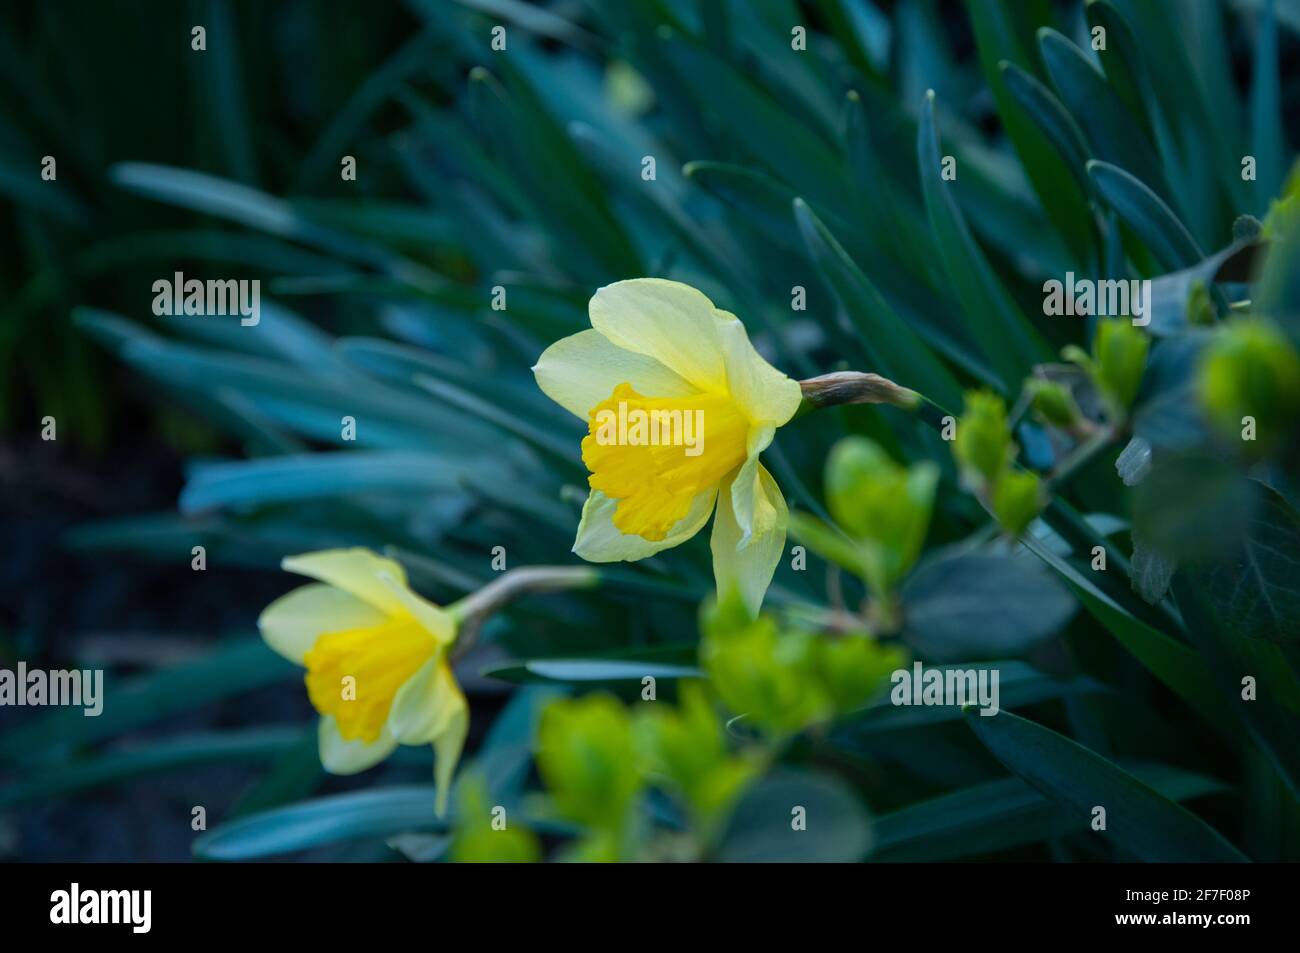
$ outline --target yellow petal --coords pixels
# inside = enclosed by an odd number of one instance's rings
[[[754,348],[742,323],[735,319],[719,323],[719,335],[722,343],[729,390],[733,399],[754,423],[781,426],[791,419],[802,401],[802,392],[799,384],[768,363]]]
[[[341,736],[346,740],[377,741],[385,731],[395,697],[404,684],[438,651],[438,643],[414,618],[404,616],[388,618],[380,625],[323,634],[302,659],[307,669],[305,680],[311,702],[318,712],[332,717]]]
[[[703,293],[685,284],[661,279],[644,278],[618,282],[599,289],[588,304],[592,327],[621,349],[651,357],[702,391],[726,392],[726,373],[719,324],[736,320],[732,315],[719,311]]]
[[[756,454],[749,457],[736,473],[731,485],[731,510],[740,533],[739,547],[747,546],[753,537],[772,531],[777,517],[776,508],[764,492],[763,483],[764,476],[775,488],[775,483],[762,466]]]
[[[388,723],[389,730],[400,744],[419,745],[430,743],[447,728],[456,708],[464,702],[445,657],[438,655],[428,660],[402,685],[394,699]]]
[[[584,506],[573,550],[582,559],[597,563],[640,560],[690,539],[704,526],[713,510],[718,493],[715,487],[699,494],[693,501],[687,514],[662,540],[651,541],[638,536],[621,533],[613,524],[617,503],[596,490],[591,492]]]
[[[437,812],[440,817],[445,811],[447,795],[468,729],[468,706],[449,665],[444,657],[437,657],[426,663],[398,692],[389,721],[389,729],[400,743],[411,745],[432,743],[435,755],[435,775],[437,790]]]
[[[356,774],[369,768],[385,759],[398,746],[396,741],[386,730],[375,742],[349,741],[342,738],[332,717],[321,717],[318,730],[318,749],[321,763],[327,772],[338,775]]]
[[[442,645],[450,645],[456,634],[456,624],[452,614],[423,598],[405,585],[385,576],[383,580],[409,616],[413,617],[418,623]]]
[[[437,816],[442,817],[445,813],[451,784],[468,732],[468,708],[462,696],[460,708],[449,725],[448,730],[439,735],[434,741],[436,798],[435,809]]]
[[[374,607],[350,594],[323,583],[313,583],[298,588],[272,602],[260,615],[258,623],[263,638],[274,651],[296,664],[303,664],[303,658],[322,634],[330,631],[377,626],[385,621],[385,615]]]
[[[679,398],[645,398],[626,384],[620,384],[609,398],[591,410],[588,436],[582,442],[583,459],[590,472],[589,487],[618,502],[612,522],[620,532],[653,541],[662,540],[689,513],[697,496],[716,486],[745,459],[750,423],[728,395],[705,393]]]
[[[639,392],[659,396],[683,396],[695,392],[696,388],[651,357],[619,348],[594,329],[588,329],[555,342],[543,352],[533,370],[540,389],[555,402],[586,422],[591,409],[607,398],[618,384],[628,382]]]
[[[725,484],[719,498],[711,539],[715,579],[720,598],[732,592],[739,594],[751,615],[757,616],[768,587],[783,553],[788,519],[788,510],[781,492],[768,472],[755,462],[752,480],[744,467],[732,482]],[[737,517],[738,512],[746,513],[753,530],[747,541]]]
[[[363,548],[326,550],[287,557],[281,563],[283,569],[313,578],[347,592],[389,615],[405,614],[405,607],[401,599],[395,594],[391,582],[403,587],[407,585],[406,573],[399,563]]]

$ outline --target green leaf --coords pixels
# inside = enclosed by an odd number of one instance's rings
[[[579,657],[539,658],[484,670],[483,676],[518,683],[577,684],[592,682],[608,683],[640,680],[647,676],[669,680],[701,677],[701,671],[693,664],[698,650],[694,642],[645,648],[619,649]]]
[[[1280,653],[1277,645],[1246,638],[1242,632],[1227,628],[1220,616],[1220,608],[1208,593],[1202,591],[1196,573],[1184,569],[1174,576],[1173,589],[1193,641],[1205,658],[1225,706],[1237,716],[1288,786],[1293,797],[1300,799],[1300,749],[1295,741],[1300,735],[1300,717],[1296,703],[1297,685],[1295,674]],[[1254,686],[1253,697],[1245,697],[1248,684]]]
[[[930,557],[913,572],[902,589],[905,624],[903,639],[921,656],[941,663],[963,658],[1006,657],[1021,654],[1060,631],[1077,609],[1074,599],[1042,563],[1028,555],[981,551],[941,553]]]
[[[645,272],[634,247],[609,205],[608,196],[563,127],[557,122],[526,76],[505,57],[494,57],[493,65],[505,78],[504,84],[481,66],[470,71],[468,100],[481,136],[491,144],[493,157],[506,168],[520,188],[528,216],[544,226],[553,237],[554,253],[568,263],[570,269],[588,283]],[[564,190],[552,187],[558,181],[566,182]]]
[[[882,161],[890,145],[880,133],[878,118],[869,119],[863,97],[852,89],[845,98],[843,142],[858,214],[851,217],[858,233],[867,239],[874,238],[876,248],[909,273],[933,258],[933,246],[924,224],[915,211],[920,208],[912,194],[894,186],[895,179]]]
[[[876,818],[877,845],[871,859],[880,862],[924,862],[945,861],[1001,851],[1054,838],[1069,832],[1087,830],[1087,819],[1071,816],[1020,779],[1011,777],[978,784],[893,811]],[[1228,787],[1218,780],[1164,764],[1135,764],[1128,767],[1136,779],[1170,800],[1179,802],[1225,791]]]
[[[1210,672],[1199,655],[1190,648],[1137,617],[1068,561],[1037,540],[1025,537],[1025,545],[1059,573],[1085,607],[1137,660],[1192,708],[1212,721],[1223,714]]]
[[[1221,713],[1211,674],[1204,661],[1194,650],[1124,611],[1098,590],[1075,586],[1075,591],[1085,606],[1105,627],[1141,664],[1197,712]]]
[[[840,200],[844,182],[842,160],[830,145],[811,131],[806,123],[783,108],[764,91],[728,63],[676,33],[659,31],[658,46],[679,76],[689,80],[690,87],[706,110],[715,112],[728,137],[743,146],[750,155],[773,171],[791,187],[811,200],[833,206]]]
[[[507,22],[512,23],[533,34],[576,46],[591,47],[596,40],[578,25],[561,15],[542,7],[532,5],[521,0],[455,0],[461,5]]]
[[[1152,336],[1168,337],[1188,330],[1187,312],[1188,301],[1193,289],[1198,283],[1210,287],[1231,261],[1235,267],[1237,256],[1247,257],[1256,246],[1254,238],[1247,238],[1230,244],[1192,266],[1162,275],[1152,280],[1148,304],[1150,322],[1146,329]]]
[[[1075,169],[1040,112],[1023,95],[1025,85],[1047,92],[1035,74],[1039,71],[1033,29],[1051,23],[1052,7],[1042,0],[984,0],[966,3],[973,28],[982,71],[994,98],[999,118],[1042,205],[1055,229],[1064,237],[1078,262],[1087,262],[1095,255],[1086,195],[1086,182],[1071,181],[1071,173],[1078,179],[1083,167]]]
[[[57,182],[42,181],[38,173],[39,163],[35,159],[29,160],[31,168],[24,168],[11,156],[0,156],[0,194],[75,228],[86,228],[89,218],[87,212],[80,202],[63,189]]]
[[[385,837],[411,830],[442,831],[447,829],[446,822],[438,819],[434,813],[435,793],[432,785],[395,787],[353,792],[310,800],[224,823],[198,836],[191,845],[195,858],[212,861],[237,861],[289,853],[350,840]]]
[[[1084,52],[1058,32],[1049,28],[1038,30],[1039,47],[1046,70],[1065,107],[1080,125],[1098,158],[1124,168],[1168,200],[1172,195],[1156,158],[1155,143],[1151,141],[1136,118],[1129,111],[1103,74]]]
[[[1235,463],[1224,458],[1217,449],[1206,448],[1184,452],[1167,452],[1159,455],[1146,479],[1135,488],[1133,494],[1134,530],[1148,543],[1156,546],[1167,555],[1181,561],[1212,559],[1216,560],[1239,545],[1244,536],[1254,502],[1252,487]]]
[[[1148,479],[1162,461],[1160,451],[1177,451],[1190,454],[1200,448],[1209,461],[1204,449],[1210,436],[1198,393],[1198,371],[1204,349],[1211,337],[1208,332],[1197,329],[1166,338],[1152,353],[1144,373],[1143,383],[1133,415],[1132,431],[1156,450]],[[1212,465],[1215,473],[1225,470],[1226,459],[1221,458]],[[1188,476],[1199,477],[1193,470],[1187,470]]]
[[[1276,7],[1275,0],[1264,0],[1258,17],[1250,104],[1252,152],[1256,160],[1255,207],[1260,214],[1267,211],[1269,202],[1280,192],[1285,172],[1284,118],[1281,105]]]
[[[163,740],[113,750],[101,755],[34,771],[0,790],[0,809],[115,784],[129,779],[210,764],[230,764],[271,760],[292,752],[301,742],[305,732],[299,727],[255,727],[241,730],[173,736]],[[312,730],[313,756],[315,735]]]
[[[1146,540],[1136,529],[1132,534],[1131,588],[1149,604],[1157,605],[1165,599],[1173,574],[1177,568],[1177,560]]]
[[[119,316],[84,307],[75,313],[78,323],[118,350],[123,360],[144,373],[179,389],[208,393],[214,387],[228,387],[253,404],[262,413],[301,434],[341,445],[341,417],[350,415],[357,420],[357,445],[398,449],[434,447],[460,456],[473,446],[501,450],[500,431],[429,400],[412,399],[412,395],[376,384],[358,388],[356,379],[336,374],[327,379],[311,379],[298,369],[280,362],[178,345],[139,329]]]
[[[1232,637],[1243,637],[1293,645],[1300,641],[1300,518],[1277,492],[1256,482],[1256,508],[1247,521],[1244,538],[1231,554],[1197,570],[1198,590],[1213,605],[1220,628]]]
[[[1106,41],[1104,48],[1097,52],[1109,84],[1131,115],[1137,119],[1151,142],[1157,141],[1151,114],[1154,101],[1143,53],[1129,25],[1116,9],[1106,0],[1087,0],[1085,10],[1090,28],[1102,27]]]
[[[240,40],[236,30],[231,6],[218,0],[208,0],[201,9],[207,33],[209,56],[193,61],[193,70],[202,76],[195,86],[203,104],[202,110],[213,117],[211,126],[221,131],[215,138],[224,155],[224,164],[233,177],[251,183],[257,179],[256,160],[239,61]]]
[[[795,251],[804,250],[799,236],[790,229],[790,205],[798,196],[794,190],[761,172],[728,163],[701,160],[686,163],[683,169],[684,176],[744,215],[772,241],[780,247]]]
[[[474,758],[462,773],[462,779],[472,775],[483,779],[488,794],[499,802],[515,800],[522,792],[536,745],[536,735],[541,713],[550,702],[561,697],[561,691],[545,686],[529,686],[515,691],[504,709],[496,716]]]
[[[860,861],[870,850],[872,839],[869,814],[852,789],[834,776],[818,772],[773,774],[754,784],[737,803],[715,858],[725,862],[813,862],[840,863]],[[807,829],[795,829],[792,811],[796,806],[803,809]]]
[[[1151,80],[1152,104],[1151,116],[1158,138],[1159,152],[1167,178],[1175,187],[1174,199],[1187,199],[1177,210],[1203,246],[1217,245],[1227,234],[1233,217],[1249,207],[1248,185],[1240,177],[1244,135],[1240,105],[1227,47],[1225,10],[1218,4],[1173,4],[1125,1],[1118,5],[1136,37],[1144,38],[1139,51],[1129,62],[1138,63]],[[1149,43],[1151,37],[1166,38],[1162,43]]]
[[[1124,853],[1149,862],[1242,862],[1248,859],[1210,825],[1117,765],[1073,741],[1045,727],[1006,712],[989,717],[968,710],[966,722],[994,756],[1013,773],[1067,811],[1072,820],[1091,821],[1095,806],[1106,810],[1106,830],[1098,834]]]
[[[1183,563],[1179,575],[1190,584],[1181,587],[1180,605],[1186,600],[1189,587],[1196,597],[1190,600],[1189,630],[1202,642],[1211,628],[1215,636],[1204,651],[1211,655],[1226,654],[1231,665],[1241,664],[1245,673],[1268,683],[1268,697],[1300,715],[1300,684],[1294,664],[1296,625],[1296,578],[1294,570],[1300,550],[1300,520],[1294,510],[1271,488],[1251,480],[1246,486],[1253,504],[1240,538],[1225,552]]]
[[[1122,168],[1100,160],[1087,162],[1087,171],[1102,198],[1137,235],[1166,269],[1172,271],[1192,267],[1206,257],[1189,232],[1165,202],[1140,180]]]
[[[557,432],[567,427],[569,432],[579,437],[583,431],[573,417],[546,398],[531,378],[524,382],[500,375],[487,375],[473,367],[442,354],[379,338],[345,337],[334,341],[334,348],[346,363],[377,377],[410,384],[420,375],[443,379],[485,400],[493,399],[508,405],[513,412]]]
[[[1000,68],[1006,88],[1047,138],[1065,163],[1069,171],[1083,188],[1090,189],[1091,183],[1086,171],[1086,164],[1092,155],[1082,132],[1073,118],[1049,89],[1030,74],[1011,63],[1002,62]]]
[[[460,460],[439,455],[404,451],[341,451],[285,456],[261,460],[206,464],[194,470],[179,498],[179,510],[187,515],[217,508],[261,506],[298,500],[326,498],[365,493],[433,493],[460,489],[465,482],[473,479],[477,469],[489,469],[489,461]]]
[[[1089,678],[1083,677],[1065,680],[1052,677],[1019,660],[993,660],[925,666],[926,671],[968,670],[998,672],[999,707],[1003,710],[1028,706],[1055,699],[1107,691],[1106,687]],[[897,705],[886,695],[861,712],[846,717],[836,730],[838,737],[862,737],[900,730],[955,721],[962,717],[962,709],[956,705],[934,706]]]
[[[827,228],[801,199],[794,199],[793,214],[808,250],[825,281],[858,330],[858,340],[871,361],[873,370],[909,388],[918,390],[937,403],[954,407],[960,402],[961,386],[912,329],[888,304]]]
[[[259,639],[246,639],[222,646],[203,659],[177,667],[121,681],[114,672],[105,672],[103,691],[109,702],[98,717],[85,717],[81,708],[71,708],[49,713],[0,737],[0,761],[38,760],[52,753],[112,737],[178,713],[289,678],[300,670],[273,652]]]
[[[245,789],[230,808],[228,817],[233,818],[257,813],[310,797],[328,776],[321,764],[319,756],[318,727],[314,722],[308,729],[302,732],[296,745],[277,758],[267,771],[254,783]]]
[[[364,242],[308,221],[286,201],[249,187],[202,173],[155,164],[129,162],[116,164],[109,171],[110,180],[126,189],[156,200],[233,221],[270,234],[303,242],[356,262],[376,267],[395,277],[423,287],[436,284],[435,278],[423,267],[391,253],[380,246]]]
[[[970,232],[950,191],[951,184],[941,178],[941,166],[934,98],[932,93],[926,96],[918,129],[918,162],[925,202],[943,263],[957,299],[962,303],[970,326],[985,356],[997,372],[1007,392],[1015,392],[1033,364],[1049,359],[1050,354],[1038,333],[1018,308],[995,274]]]
[[[734,295],[749,304],[749,285],[758,283],[753,262],[748,259],[736,237],[716,223],[689,214],[685,208],[687,187],[671,168],[657,168],[656,187],[647,189],[640,178],[627,175],[628,156],[625,151],[617,151],[608,136],[582,123],[574,122],[569,127],[570,134],[599,169],[610,188],[648,212],[647,218],[656,218],[676,233],[690,250],[726,277]]]

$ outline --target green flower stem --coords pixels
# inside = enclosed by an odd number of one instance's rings
[[[507,604],[525,595],[594,587],[600,580],[598,569],[584,567],[536,566],[508,570],[499,577],[476,591],[447,607],[458,629],[458,635],[452,654],[453,659],[460,658],[473,647],[484,622]]]
[[[886,587],[876,592],[868,602],[865,613],[868,630],[880,636],[892,636],[898,633],[903,623],[903,607],[897,593],[890,588]]]

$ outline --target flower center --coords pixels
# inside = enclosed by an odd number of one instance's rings
[[[307,669],[305,680],[311,702],[320,714],[334,716],[341,737],[348,741],[360,739],[370,744],[379,738],[397,691],[435,652],[438,643],[411,616],[391,618],[377,626],[323,634],[303,658]]]
[[[635,392],[629,383],[623,383],[589,413],[589,434],[582,442],[583,461],[591,472],[589,486],[617,502],[613,523],[621,532],[661,541],[689,511],[694,497],[716,485],[746,459],[749,422],[728,394],[705,393],[673,398],[647,398]]]

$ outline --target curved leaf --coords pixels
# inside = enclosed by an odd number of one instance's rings
[[[945,406],[959,406],[962,392],[960,385],[908,324],[898,316],[826,227],[801,199],[795,199],[793,205],[794,217],[806,245],[823,278],[858,330],[858,340],[873,363],[873,369]]]
[[[387,492],[429,493],[460,489],[464,481],[473,479],[476,469],[473,461],[449,459],[441,455],[402,451],[340,451],[275,457],[261,460],[207,464],[195,470],[180,495],[179,508],[186,515],[217,508],[259,506],[296,500],[336,497],[360,493]],[[480,464],[482,473],[496,465],[485,458]]]
[[[1094,152],[1099,158],[1127,169],[1168,200],[1173,198],[1157,160],[1155,146],[1138,121],[1121,100],[1098,67],[1072,42],[1055,30],[1044,28],[1038,31],[1039,49],[1048,74],[1065,107],[1081,126]]]
[[[1165,202],[1143,182],[1122,168],[1100,160],[1092,160],[1085,166],[1100,195],[1147,246],[1165,268],[1172,271],[1192,267],[1206,257],[1190,233]]]
[[[1087,174],[1086,163],[1092,157],[1090,149],[1078,125],[1050,90],[1031,75],[1013,64],[1004,61],[999,65],[1006,87],[1032,119],[1064,160],[1069,170],[1086,190],[1092,187]]]
[[[943,179],[933,92],[925,97],[918,129],[917,156],[925,202],[943,263],[957,299],[962,303],[971,329],[984,354],[999,376],[1007,392],[1014,392],[1034,364],[1048,359],[1050,354],[1038,333],[1017,307],[997,277],[971,234],[950,190],[951,183]]]
[[[717,854],[717,859],[726,862],[857,862],[870,851],[872,839],[869,814],[854,792],[834,776],[816,772],[786,773],[769,776],[754,784],[737,803]],[[807,827],[797,828],[793,821],[801,815]]]
[[[1073,741],[1045,727],[1004,711],[990,718],[968,710],[966,720],[980,741],[1013,773],[1066,810],[1072,821],[1091,822],[1095,807],[1105,808],[1106,829],[1097,833],[1125,854],[1150,862],[1243,862],[1248,859],[1210,825],[1117,765]]]
[[[1020,654],[1060,631],[1077,609],[1075,600],[1042,563],[1026,553],[1004,554],[985,552],[946,553],[931,557],[911,573],[901,592],[905,622],[903,639],[922,656],[940,662],[982,657],[1004,657]]]
[[[309,800],[225,823],[199,835],[193,842],[192,851],[196,858],[215,861],[237,861],[289,853],[348,840],[385,837],[412,830],[439,831],[446,829],[446,822],[435,817],[435,790],[431,785],[386,788],[355,792]]]
[[[1071,816],[1018,778],[1012,777],[978,784],[908,806],[876,818],[877,846],[871,860],[897,862],[934,862],[998,852],[1088,828],[1086,819]],[[1172,801],[1183,801],[1227,790],[1225,785],[1217,780],[1164,764],[1136,764],[1129,769],[1137,779]]]

